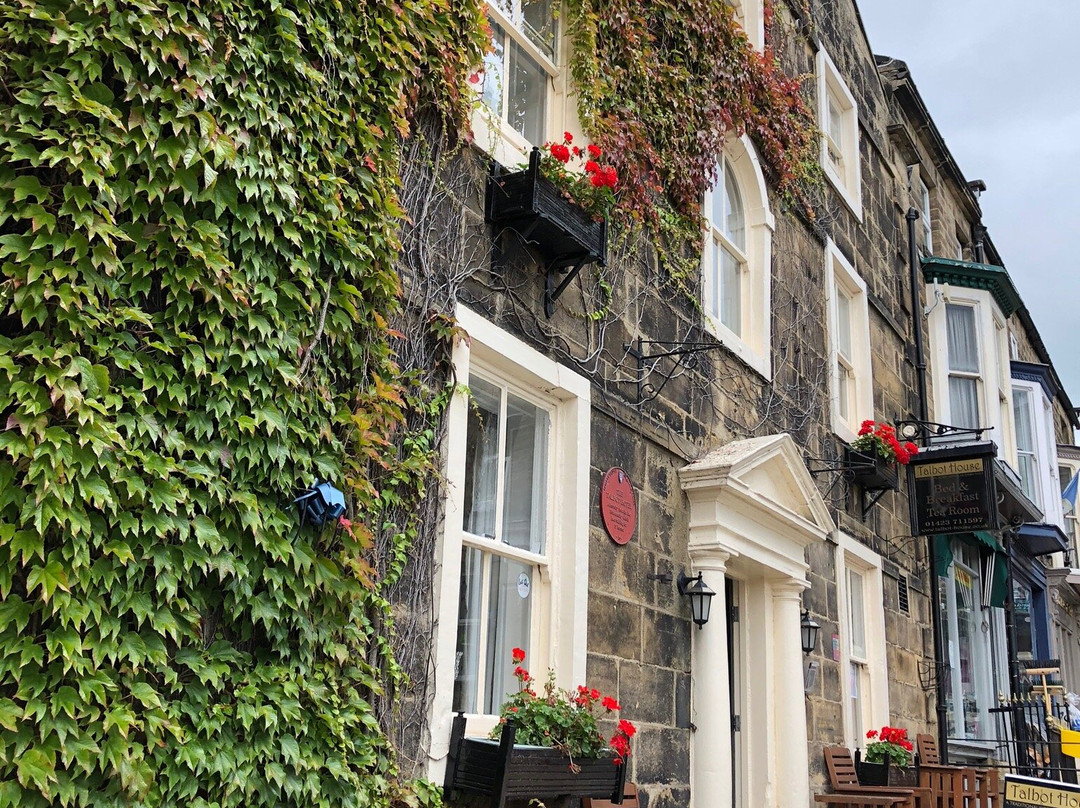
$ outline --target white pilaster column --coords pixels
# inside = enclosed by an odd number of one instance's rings
[[[708,623],[700,629],[693,628],[691,680],[692,684],[692,714],[695,727],[692,740],[691,801],[692,808],[730,808],[732,800],[731,720],[730,687],[726,609],[726,565],[729,555],[720,551],[694,555],[693,571],[702,573],[704,582],[715,591]]]
[[[804,660],[801,645],[801,596],[806,586],[803,582],[792,580],[771,583],[773,611],[773,704],[775,751],[776,808],[804,808],[810,803],[808,745],[803,674]]]

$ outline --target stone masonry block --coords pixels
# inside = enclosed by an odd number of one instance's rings
[[[588,610],[590,651],[595,653],[616,656],[629,660],[640,660],[641,616],[641,607],[626,601],[594,593],[590,594]]]
[[[622,716],[636,722],[656,723],[671,726],[674,720],[675,683],[673,671],[652,666],[629,662],[620,665],[619,700],[623,708]]]

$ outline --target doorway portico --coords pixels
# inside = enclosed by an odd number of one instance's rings
[[[782,434],[731,442],[681,469],[680,482],[690,502],[689,553],[692,566],[717,592],[716,603],[738,603],[738,611],[695,631],[692,659],[693,710],[695,729],[691,750],[692,805],[696,808],[805,808],[809,801],[807,742],[800,623],[801,594],[809,585],[804,550],[811,542],[824,541],[834,524],[791,436]],[[728,578],[737,585],[738,601],[727,597]]]

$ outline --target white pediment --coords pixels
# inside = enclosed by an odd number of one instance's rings
[[[707,454],[680,470],[681,484],[690,501],[690,554],[716,551],[753,560],[780,573],[802,579],[805,571],[804,548],[811,542],[824,540],[834,526],[830,513],[806,467],[801,453],[790,435],[780,434],[732,442]]]

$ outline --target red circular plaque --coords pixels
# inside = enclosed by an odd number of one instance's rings
[[[637,516],[635,491],[626,473],[622,468],[612,467],[604,474],[600,490],[600,508],[604,527],[613,541],[620,545],[625,545],[631,540],[636,528]]]

